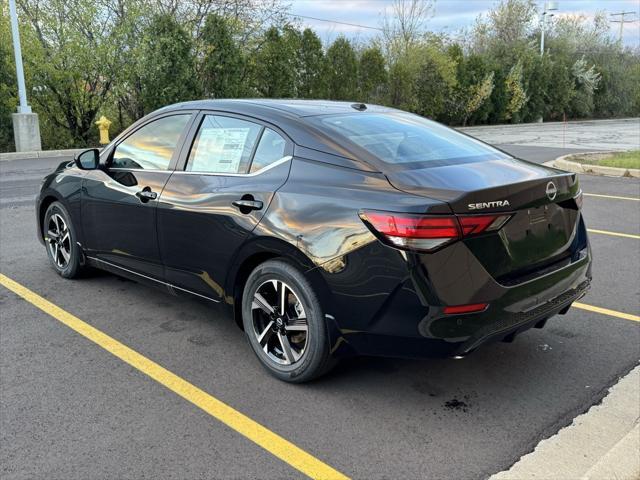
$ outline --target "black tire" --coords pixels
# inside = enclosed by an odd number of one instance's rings
[[[83,272],[82,257],[82,253],[77,243],[77,238],[76,231],[71,221],[71,217],[62,203],[55,201],[46,210],[43,220],[43,232],[47,254],[53,267],[60,276],[70,279],[78,277]],[[60,223],[55,221],[60,217],[63,221],[67,229],[61,229],[63,233],[64,238],[68,232],[68,239],[57,245],[58,250],[55,249],[54,243],[57,243],[53,235],[50,235]],[[68,250],[68,259],[61,253],[63,249]],[[58,251],[57,259],[53,257],[55,251]]]
[[[282,260],[269,260],[255,268],[248,278],[244,289],[242,301],[242,315],[245,334],[254,352],[267,371],[280,380],[293,383],[300,383],[312,380],[324,374],[333,366],[334,362],[330,355],[328,333],[323,311],[311,285],[299,269]],[[304,348],[297,352],[294,348],[302,343],[287,343],[294,352],[294,356],[302,351],[301,356],[289,364],[280,364],[274,353],[266,353],[258,339],[259,331],[268,332],[269,337],[264,344],[275,345],[276,353],[278,343],[282,346],[279,335],[288,336],[293,340],[302,333],[286,332],[287,325],[278,330],[277,323],[269,330],[263,326],[273,323],[274,317],[282,317],[290,329],[294,323],[306,321],[306,328]],[[254,297],[258,291],[268,293],[264,289],[273,288],[274,294],[279,297],[277,282],[285,284],[288,299],[283,310],[293,311],[293,315],[280,315],[278,311],[270,315],[265,308],[251,308],[256,304]],[[282,348],[282,361],[287,362],[287,356]],[[255,327],[260,322],[260,328]]]

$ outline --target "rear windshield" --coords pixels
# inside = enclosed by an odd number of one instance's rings
[[[399,113],[330,115],[314,117],[313,121],[325,131],[329,131],[332,137],[338,136],[361,147],[386,164],[401,166],[405,168],[421,168],[479,161],[509,158],[509,156],[491,147],[437,123],[412,114]]]

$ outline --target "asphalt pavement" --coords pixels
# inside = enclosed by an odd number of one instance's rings
[[[600,401],[609,387],[636,365],[640,356],[640,323],[576,308],[549,321],[545,329],[526,332],[513,343],[488,345],[462,361],[448,359],[415,361],[378,358],[358,358],[345,361],[330,375],[307,385],[288,385],[265,374],[233,320],[201,301],[174,297],[106,273],[96,273],[82,280],[66,281],[55,274],[35,233],[33,199],[41,178],[64,158],[0,161],[0,272],[236,409],[346,475],[355,478],[436,478],[479,479],[507,468],[536,445]],[[3,479],[170,478],[302,478],[301,473],[141,373],[0,286],[0,475]],[[614,233],[640,235],[640,211],[638,201],[585,196],[584,213],[588,228],[610,233],[590,234],[594,257],[594,286],[581,303],[637,315],[640,278],[640,239],[620,237]],[[638,179],[583,176],[581,180],[585,193],[639,198],[640,186]],[[522,158],[542,162],[579,149],[510,145],[503,147]]]

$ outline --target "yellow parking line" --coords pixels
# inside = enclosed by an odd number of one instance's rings
[[[196,406],[299,471],[314,479],[349,479],[347,477],[315,457],[238,411],[168,370],[52,303],[25,287],[0,273],[0,284],[12,291],[30,303],[76,332],[90,340],[110,353],[130,365]]]
[[[605,195],[601,194],[583,193],[584,196],[603,198],[620,200],[639,201],[640,201],[640,198],[621,196]]]
[[[580,309],[611,316],[637,322],[640,322],[640,316],[635,315],[616,311],[604,308],[581,303],[577,302],[573,302],[572,306]]]
[[[640,239],[640,235],[631,234],[615,232],[608,231],[604,230],[592,229],[587,229],[588,232],[591,233],[601,234],[626,238],[636,239]]]

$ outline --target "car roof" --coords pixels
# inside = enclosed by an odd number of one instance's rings
[[[373,113],[383,113],[400,112],[396,109],[375,105],[350,102],[321,100],[273,99],[205,99],[178,103],[164,107],[148,115],[148,117],[183,110],[208,110],[241,115],[254,118],[276,126],[288,135],[297,147],[296,155],[301,152],[300,147],[308,148],[307,155],[317,152],[323,152],[337,158],[347,159],[347,164],[341,161],[336,164],[369,171],[377,171],[370,154],[365,150],[338,142],[330,132],[319,128],[307,118],[323,115],[339,115],[343,114],[362,115]]]
[[[304,117],[328,114],[342,114],[362,112],[386,112],[395,111],[395,109],[372,104],[365,104],[356,102],[320,100],[280,99],[258,99],[207,99],[184,102],[171,105],[162,108],[156,112],[184,109],[207,109],[228,111],[255,116],[265,115],[271,117],[278,114],[296,117]]]

